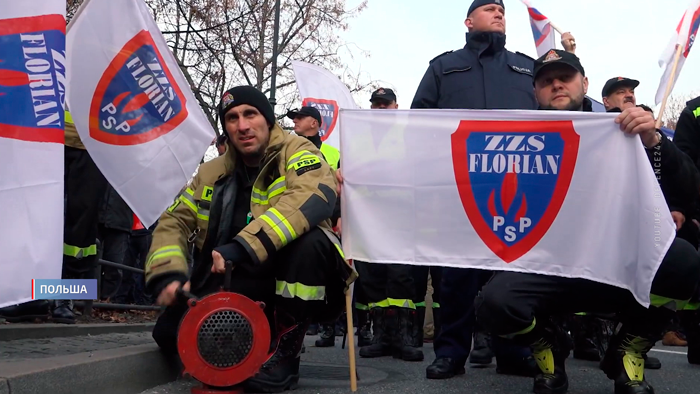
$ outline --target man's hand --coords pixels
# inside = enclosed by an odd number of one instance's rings
[[[576,47],[576,42],[573,36],[570,32],[567,32],[562,35],[561,39],[561,43],[565,50],[570,53],[575,53]]]
[[[335,173],[336,178],[337,182],[337,186],[336,191],[338,196],[340,196],[342,187],[343,179],[340,168]]]
[[[655,122],[653,116],[642,108],[638,107],[632,107],[626,109],[616,118],[615,122],[620,124],[620,129],[628,135],[639,134],[642,141],[645,147],[652,147],[658,144],[659,140],[655,126]]]
[[[181,281],[174,281],[164,288],[158,296],[156,303],[162,306],[170,306],[174,304],[177,297],[176,293],[178,289],[181,285]],[[182,287],[183,290],[189,292],[190,288],[190,283],[188,280]]]
[[[336,233],[340,236],[342,235],[342,231],[341,218],[338,218],[336,226]]]
[[[676,211],[672,211],[671,213],[673,220],[676,225],[676,229],[678,232],[683,225],[686,219],[683,213]]]
[[[211,270],[212,273],[216,273],[223,274],[225,273],[225,261],[223,257],[220,253],[216,251],[212,251],[212,256],[213,262]]]

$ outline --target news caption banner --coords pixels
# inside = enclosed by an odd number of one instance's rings
[[[32,279],[32,300],[94,300],[98,299],[97,294],[97,279]]]
[[[625,135],[614,122],[615,114],[558,111],[400,110],[389,111],[349,110],[340,109],[340,118],[343,177],[343,244],[347,258],[378,263],[427,265],[511,271],[587,279],[630,290],[640,304],[648,306],[652,279],[675,235],[675,227],[662,195],[658,191],[658,183],[639,137]]]

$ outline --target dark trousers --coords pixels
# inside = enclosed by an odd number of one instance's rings
[[[101,200],[107,187],[107,181],[94,163],[87,151],[66,146],[65,150],[64,173],[65,190],[64,235],[64,251],[62,271],[62,278],[67,279],[94,278],[95,265],[97,260],[96,241],[98,233],[98,212]]]
[[[416,290],[414,299],[413,300],[416,306],[425,306],[425,300],[428,284],[428,275],[430,275],[433,289],[432,300],[434,309],[440,307],[442,289],[441,287],[443,267],[429,266],[416,266],[418,265],[412,267],[414,281]]]
[[[370,306],[381,306],[388,307],[391,302],[391,306],[408,307],[415,297],[415,288],[413,277],[412,266],[399,264],[380,264],[355,261],[354,263],[359,276],[363,278],[361,282],[362,288],[367,301]]]
[[[638,304],[630,292],[624,289],[584,279],[574,279],[542,275],[511,272],[497,272],[484,287],[476,302],[477,316],[480,322],[494,335],[510,335],[521,331],[531,326],[534,321],[546,321],[549,317],[566,315],[579,312],[600,313],[617,313],[621,320],[636,324],[655,324],[655,329],[661,330],[669,321],[658,321],[658,310],[662,309],[653,306],[647,309]],[[653,280],[651,294],[675,300],[687,300],[692,297],[700,280],[700,256],[693,246],[680,238],[676,238],[663,260]],[[662,316],[672,317],[673,313]]]
[[[245,264],[237,265],[232,273],[230,291],[243,295],[255,301],[265,302],[266,306],[265,311],[271,324],[271,331],[275,332],[274,311],[286,313],[296,320],[335,321],[345,308],[345,282],[341,275],[346,265],[333,244],[320,229],[314,228],[286,246],[265,263],[256,266]],[[185,305],[175,305],[167,308],[159,318],[154,328],[153,337],[164,352],[175,354],[177,350],[177,332],[179,324],[187,309]],[[201,292],[195,295],[201,297],[218,291],[223,280],[223,275],[217,274],[218,281],[209,281],[207,286],[200,287]],[[295,288],[295,284],[317,287],[321,298],[310,299]]]
[[[491,271],[466,268],[455,268],[443,267],[441,288],[442,292],[441,297],[442,328],[438,335],[434,340],[434,349],[437,358],[451,358],[461,364],[465,363],[470,353],[475,322],[474,300],[482,286],[492,275]]]
[[[143,274],[122,270],[122,282],[114,298],[115,302],[124,304],[135,303],[141,305],[151,305],[150,295],[145,294],[145,278]],[[152,240],[152,234],[148,233],[134,234],[129,237],[129,241],[127,253],[124,261],[124,265],[140,269],[144,269],[146,259]]]
[[[103,250],[102,257],[103,260],[120,264],[124,264],[129,246],[129,241],[130,233],[122,230],[107,228],[102,225],[98,225],[98,231]],[[103,299],[114,297],[122,283],[124,272],[120,269],[111,266],[103,265],[101,268],[101,293],[100,297]]]

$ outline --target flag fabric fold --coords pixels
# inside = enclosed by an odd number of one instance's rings
[[[536,9],[527,1],[521,0],[527,7],[530,20],[530,23],[537,52],[537,56],[540,57],[547,53],[551,49],[556,49],[556,38],[555,31],[549,19]]]
[[[140,219],[145,227],[152,225],[172,202],[180,190],[191,178],[215,135],[211,125],[198,103],[150,12],[143,0],[87,0],[72,23],[67,34],[68,64],[68,106],[82,141],[101,172]]]
[[[628,289],[642,305],[649,305],[652,279],[675,235],[675,226],[645,151],[638,137],[631,138],[622,133],[614,122],[614,114],[542,111],[395,110],[391,111],[341,110],[341,139],[343,150],[342,229],[344,250],[347,258],[374,263],[428,265],[513,271],[586,279]],[[387,134],[377,145],[377,130],[385,130]]]
[[[65,0],[0,0],[0,135],[0,205],[3,209],[3,219],[0,225],[0,238],[2,245],[0,256],[0,307],[32,300],[31,279],[57,279],[61,278],[63,241],[64,143],[65,59]]]

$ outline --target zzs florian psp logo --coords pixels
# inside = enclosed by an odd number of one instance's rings
[[[531,250],[547,232],[557,216],[569,189],[578,155],[580,138],[570,121],[465,121],[461,122],[458,129],[452,136],[453,165],[459,192],[465,211],[474,229],[489,249],[506,263],[513,262]]]
[[[90,136],[96,140],[110,145],[134,145],[149,142],[171,131],[181,124],[188,116],[185,97],[174,78],[150,33],[144,30],[135,35],[116,55],[100,79],[91,103],[90,112]]]

